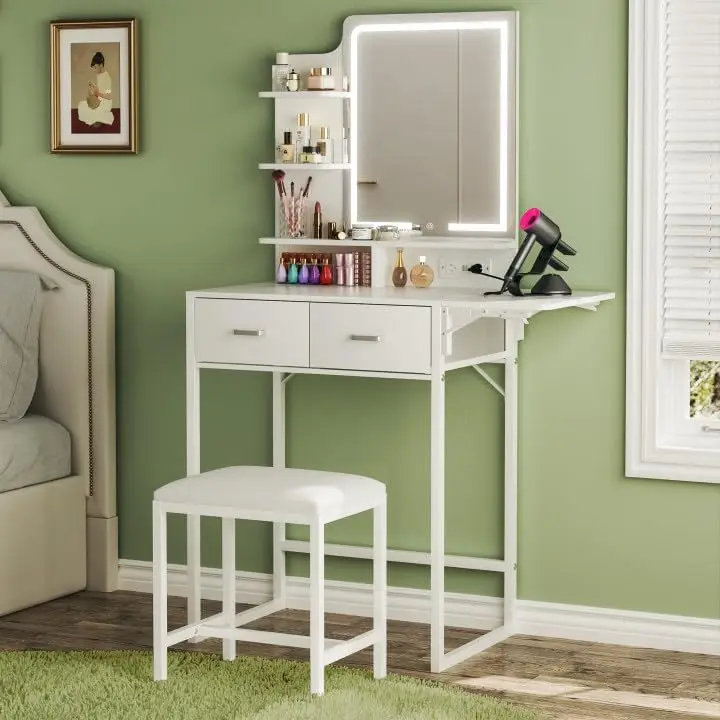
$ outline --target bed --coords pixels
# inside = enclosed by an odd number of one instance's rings
[[[0,424],[0,616],[86,588],[106,592],[117,589],[118,555],[117,538],[114,350],[114,271],[89,262],[74,254],[59,241],[35,207],[13,207],[0,191],[0,269],[30,272],[41,276],[49,291],[44,292],[39,338],[39,377],[30,409],[22,420]]]

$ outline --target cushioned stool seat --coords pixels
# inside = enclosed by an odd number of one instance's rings
[[[223,639],[223,658],[235,660],[237,640],[310,648],[311,692],[319,696],[324,690],[324,666],[373,645],[375,678],[383,678],[386,673],[386,492],[383,483],[363,476],[308,470],[239,466],[219,469],[178,480],[156,490],[153,505],[154,678],[158,680],[167,678],[167,647],[193,638],[215,637]],[[285,608],[284,558],[281,548],[275,548],[274,597],[272,601],[242,613],[235,614],[235,519],[270,521],[283,531],[274,537],[284,537],[284,523],[306,524],[310,526],[310,637],[244,629],[240,626]],[[324,639],[324,524],[372,509],[374,518],[373,550],[374,621],[373,630],[346,641],[333,641]],[[219,614],[167,632],[167,513],[178,513],[190,516],[222,517],[223,610]]]

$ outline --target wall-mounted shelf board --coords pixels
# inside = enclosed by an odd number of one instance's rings
[[[373,247],[380,249],[393,249],[397,247],[458,250],[507,250],[511,247],[515,247],[514,241],[508,240],[485,240],[480,238],[476,239],[426,238],[418,237],[403,239],[396,241],[352,240],[336,240],[305,238],[285,238],[265,237],[259,239],[259,243],[267,245],[326,246]]]
[[[352,167],[350,163],[285,163],[279,162],[277,163],[259,163],[259,169],[264,170],[272,170],[281,169],[287,171],[299,170],[326,171],[348,170]]]
[[[348,91],[298,91],[294,92],[284,91],[264,91],[259,93],[259,97],[263,98],[282,99],[292,100],[297,99],[350,99],[352,94]]]

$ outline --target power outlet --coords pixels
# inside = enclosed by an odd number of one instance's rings
[[[471,265],[476,263],[469,263],[447,258],[440,257],[439,263],[440,277],[448,279],[456,278],[467,273]],[[492,262],[488,260],[481,263],[485,273],[492,273]]]
[[[469,265],[453,260],[441,258],[439,263],[440,271],[440,277],[449,279],[461,275],[468,270]]]

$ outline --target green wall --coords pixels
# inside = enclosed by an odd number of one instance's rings
[[[270,64],[275,50],[316,51],[336,46],[345,15],[362,13],[516,8],[521,12],[520,204],[545,207],[578,251],[570,276],[576,288],[616,290],[619,298],[595,314],[574,310],[534,319],[521,349],[520,591],[522,598],[720,618],[720,487],[624,478],[624,338],[627,0],[510,0],[504,4],[474,0],[275,0],[263,3],[232,0],[131,2],[79,0],[5,0],[0,8],[0,183],[14,203],[38,205],[61,238],[76,252],[117,270],[119,497],[121,556],[146,560],[151,556],[150,502],[153,488],[184,474],[184,292],[188,289],[271,278],[272,252],[255,241],[272,230],[270,181],[255,169],[272,149],[272,106],[255,95],[268,85]],[[428,546],[428,388],[420,383],[305,377],[290,384],[289,460],[292,465],[367,473],[389,483],[391,545],[422,549]],[[141,22],[141,155],[134,157],[52,156],[48,151],[48,22],[53,19],[94,17],[101,5],[116,16],[137,16]],[[501,550],[502,405],[475,373],[462,371],[448,380],[448,551],[497,555]],[[259,374],[219,373],[203,379],[204,466],[270,462],[269,379]],[[238,534],[239,564],[246,570],[268,571],[270,563],[268,528],[249,525]],[[498,593],[496,578],[448,572],[450,590]],[[392,583],[423,586],[428,582],[425,569],[402,567],[392,569]],[[332,575],[349,579],[368,577],[363,563],[332,561]],[[368,523],[354,521],[331,536],[353,542],[367,537]],[[207,527],[203,561],[218,561],[218,527]],[[182,525],[172,524],[171,561],[184,561]]]

